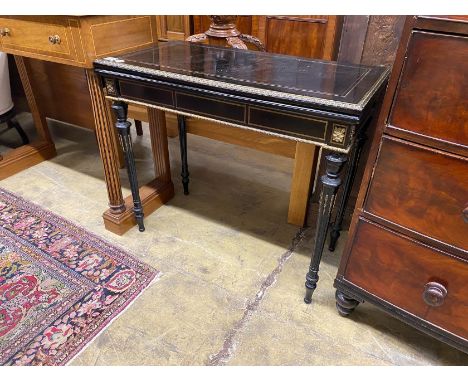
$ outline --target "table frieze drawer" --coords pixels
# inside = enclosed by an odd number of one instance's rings
[[[375,224],[361,219],[358,223],[353,245],[345,271],[344,278],[365,291],[391,304],[441,328],[468,340],[468,304],[466,304],[466,281],[468,277],[468,263],[461,259],[457,258]]]
[[[328,121],[287,112],[273,110],[271,109],[250,106],[248,113],[248,125],[255,128],[259,128],[281,134],[298,137],[304,139],[311,139],[325,141],[327,132]]]
[[[152,104],[160,105],[168,107],[175,107],[174,96],[174,91],[165,88],[152,86],[146,86],[139,84],[135,82],[127,81],[119,81],[120,94],[122,97],[139,101],[148,103],[150,99]]]
[[[215,119],[219,119],[234,123],[244,124],[246,120],[246,105],[217,98],[203,95],[195,95],[176,91],[175,97],[177,110],[203,116],[209,117]]]
[[[29,16],[25,16],[18,19],[8,18],[0,18],[0,28],[2,32],[0,39],[2,50],[7,53],[25,56],[26,57],[38,57],[52,61],[56,61],[65,60],[71,62],[76,60],[83,59],[78,53],[82,48],[81,43],[74,34],[73,24],[75,20],[54,16],[41,16],[40,22]]]

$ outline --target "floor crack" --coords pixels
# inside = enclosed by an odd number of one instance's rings
[[[305,228],[301,228],[296,233],[287,251],[282,254],[278,260],[278,264],[272,272],[265,278],[255,296],[252,300],[250,300],[244,310],[244,313],[241,319],[235,323],[232,329],[228,332],[221,349],[215,354],[210,355],[206,364],[212,366],[216,366],[225,365],[231,359],[235,352],[237,343],[236,337],[240,330],[242,330],[250,320],[253,315],[258,309],[260,304],[269,288],[273,286],[277,280],[278,276],[282,271],[285,264],[290,258],[299,244],[303,239],[305,235]]]

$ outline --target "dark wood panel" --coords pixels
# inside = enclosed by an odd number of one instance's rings
[[[185,40],[191,33],[191,27],[190,16],[184,15],[159,15],[155,17],[157,29],[158,39],[162,41],[173,40]]]
[[[37,101],[41,111],[46,117],[62,121],[90,129],[94,129],[94,118],[93,118],[90,95],[86,78],[85,70],[82,68],[40,60],[24,58],[26,65],[30,74],[30,80],[35,92]]]
[[[468,206],[468,159],[452,155],[446,155],[439,151],[433,151],[418,145],[410,144],[405,141],[384,137],[379,157],[365,204],[365,210],[371,213],[428,236],[468,251],[468,224],[464,222],[463,210]]]
[[[448,35],[416,31],[412,33],[407,53],[407,57],[394,104],[389,120],[390,125],[422,135],[451,142],[468,147],[468,82],[468,37]],[[432,144],[438,145],[433,139]]]
[[[327,19],[291,18],[267,17],[266,26],[266,34],[265,43],[267,51],[275,53],[287,54],[308,57],[316,57],[318,58],[323,56],[324,42],[326,33]]]
[[[370,293],[417,316],[464,338],[468,338],[468,305],[466,301],[466,281],[468,277],[468,267],[466,262],[422,245],[403,236],[364,221],[360,220],[357,229],[352,251],[344,275],[345,279],[349,281]],[[436,282],[444,286],[447,290],[447,294],[441,306],[435,307],[430,306],[424,301],[423,296],[425,285],[430,282]]]

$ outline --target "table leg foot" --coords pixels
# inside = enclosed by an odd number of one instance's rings
[[[312,301],[312,296],[317,286],[317,283],[319,279],[318,273],[318,269],[317,271],[309,271],[309,272],[306,276],[306,280],[305,284],[306,290],[306,294],[304,300],[305,304],[310,304]]]
[[[342,317],[346,317],[350,315],[358,305],[359,303],[360,302],[348,296],[342,292],[338,290],[337,290],[335,294],[336,302],[336,307],[338,311],[338,312]]]

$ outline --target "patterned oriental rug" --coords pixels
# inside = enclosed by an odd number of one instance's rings
[[[75,356],[146,288],[159,272],[124,251],[66,220],[0,188],[0,365],[64,365]]]

